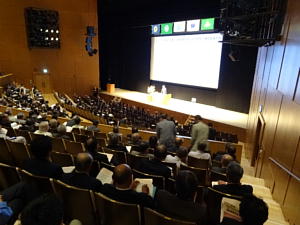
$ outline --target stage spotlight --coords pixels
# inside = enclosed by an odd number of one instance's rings
[[[43,30],[44,29],[40,29],[41,33]]]
[[[57,35],[59,32],[59,30],[56,30]]]
[[[51,33],[54,33],[54,30],[51,30]]]
[[[60,39],[58,37],[54,40],[58,41]]]
[[[45,74],[49,73],[48,72],[48,69],[47,68],[43,68],[42,72]]]
[[[45,37],[45,40],[49,40],[49,38],[47,37]]]
[[[47,33],[50,31],[47,29],[44,31]]]
[[[51,41],[55,40],[54,39],[54,37],[51,37]]]

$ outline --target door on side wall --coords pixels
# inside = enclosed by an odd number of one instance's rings
[[[52,87],[51,83],[50,74],[35,74],[35,78],[34,76],[35,81],[35,85],[37,88],[39,90],[44,94],[52,93]]]
[[[262,115],[263,114],[259,114],[257,122],[257,126],[255,138],[254,147],[251,161],[251,165],[254,166],[255,166],[255,175],[256,177],[260,177],[261,173],[263,160],[264,154],[264,147],[262,143],[265,127],[265,121]]]

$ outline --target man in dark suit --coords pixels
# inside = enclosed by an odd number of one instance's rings
[[[171,171],[167,166],[162,163],[163,160],[165,160],[167,153],[166,147],[163,145],[158,145],[154,151],[154,159],[143,159],[140,166],[139,170],[140,170],[145,173],[156,175],[163,176],[167,178],[171,176]]]
[[[30,147],[30,151],[33,158],[25,161],[24,164],[23,168],[29,172],[35,175],[48,177],[56,179],[60,179],[63,173],[62,168],[54,163],[50,162],[49,157],[50,159],[50,153],[52,150],[52,141],[50,137],[39,135],[39,137],[35,138],[31,143]]]
[[[88,153],[79,153],[76,158],[75,165],[75,169],[72,173],[64,174],[61,180],[63,182],[72,186],[74,186],[80,188],[92,190],[98,192],[100,192],[102,188],[102,182],[93,177],[89,176],[89,172],[93,161],[93,157]]]
[[[88,132],[89,131],[100,132],[100,129],[97,127],[99,123],[99,121],[95,120],[93,121],[93,125],[87,127]]]
[[[253,187],[250,185],[242,185],[240,181],[243,175],[243,168],[237,162],[233,161],[228,165],[226,173],[227,178],[227,182],[225,182],[221,184],[213,186],[213,188],[221,192],[225,193],[239,196],[243,196],[252,195],[253,191]]]
[[[233,160],[232,156],[228,154],[224,154],[222,157],[221,162],[221,167],[212,167],[212,171],[219,173],[226,174],[227,168],[227,167],[229,164],[229,163],[233,161]]]
[[[158,211],[164,214],[173,218],[184,220],[188,221],[197,222],[197,224],[206,224],[206,205],[203,203],[195,203],[196,194],[197,190],[198,182],[196,175],[191,171],[183,170],[178,173],[176,180],[176,195],[171,194],[165,190],[159,190],[156,195],[155,200],[155,205]]]
[[[94,160],[98,161],[99,163],[103,162],[109,164],[109,162],[107,156],[105,154],[101,154],[97,149],[98,149],[98,143],[95,137],[91,137],[86,141],[85,146],[86,150],[90,153]]]
[[[160,122],[157,123],[156,128],[157,137],[159,141],[159,144],[163,144],[167,146],[167,147],[171,147],[174,146],[176,134],[176,127],[174,122],[172,121],[167,120],[167,115],[165,114],[164,113],[161,117],[161,118]]]
[[[133,204],[138,204],[142,206],[153,208],[154,204],[153,199],[148,195],[149,193],[149,189],[147,185],[143,185],[141,193],[135,191],[136,187],[138,183],[137,182],[133,182],[133,175],[131,169],[128,165],[124,164],[120,164],[122,165],[119,165],[114,168],[113,177],[113,185],[109,184],[104,184],[102,191],[103,194],[117,201]]]

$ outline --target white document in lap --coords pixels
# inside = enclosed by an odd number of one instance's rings
[[[138,192],[142,192],[142,186],[146,184],[149,188],[149,195],[152,197],[154,197],[155,191],[155,187],[153,185],[153,180],[151,179],[146,179],[136,178],[135,180],[140,182],[137,187],[136,190]]]
[[[241,219],[239,215],[239,209],[240,201],[238,200],[233,199],[224,197],[222,199],[221,207],[221,211],[220,222],[222,222],[223,218],[226,217],[239,221],[241,221]]]
[[[102,168],[98,174],[96,178],[102,182],[103,184],[108,183],[106,184],[111,184],[113,183],[112,178],[113,172],[105,168]]]
[[[62,167],[63,172],[66,173],[71,173],[75,168],[75,166],[68,166],[66,167]]]

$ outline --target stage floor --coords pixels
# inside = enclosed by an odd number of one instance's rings
[[[140,92],[132,91],[116,88],[114,93],[110,93],[103,91],[102,93],[109,95],[118,97],[150,105],[182,113],[190,115],[195,115],[200,114],[203,118],[214,121],[245,129],[247,124],[248,114],[227,110],[208,105],[181,100],[179,99],[171,98],[168,104],[163,104],[156,101],[149,101],[148,94]]]

